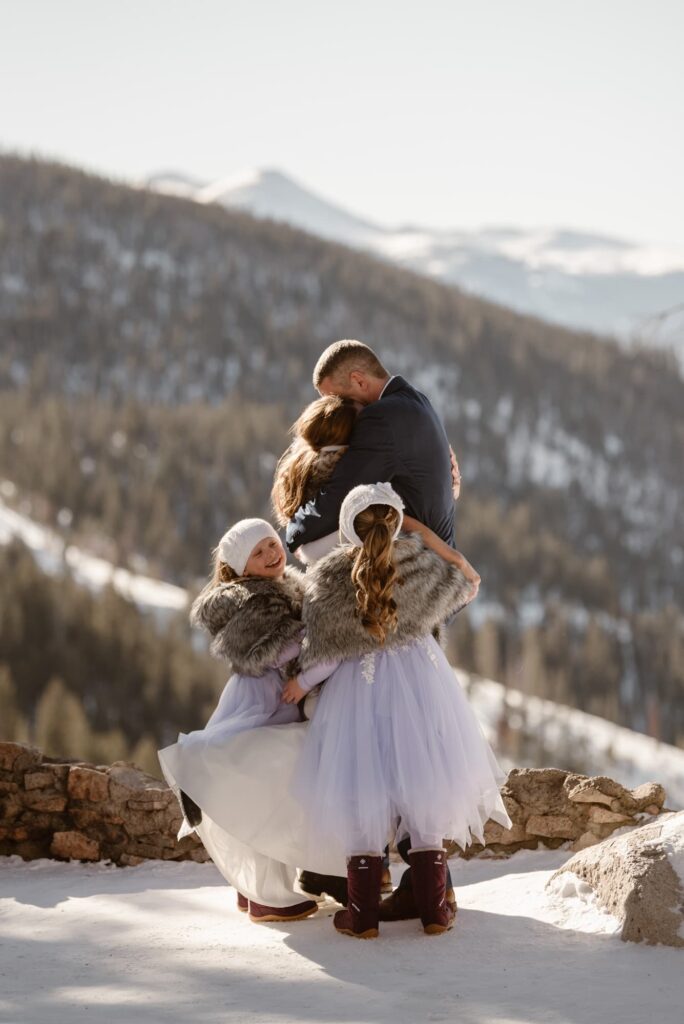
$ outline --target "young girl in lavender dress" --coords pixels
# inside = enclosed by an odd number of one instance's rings
[[[285,667],[300,653],[302,631],[301,612],[304,576],[297,570],[286,566],[285,552],[274,528],[262,519],[249,519],[238,522],[223,536],[214,554],[214,576],[192,605],[191,620],[211,634],[211,653],[230,662],[233,672],[205,729],[179,735],[178,742],[158,752],[164,775],[179,797],[185,816],[178,838],[198,828],[206,846],[212,839],[204,833],[213,826],[200,827],[204,813],[212,823],[222,820],[225,797],[222,785],[221,752],[232,736],[263,726],[281,725],[301,721],[297,706],[282,701],[283,684],[288,674]],[[316,902],[300,899],[286,907],[269,907],[238,893],[238,906],[256,920],[295,920],[315,912]],[[302,694],[321,682],[335,666],[323,664],[300,677]]]
[[[489,817],[509,828],[510,821],[498,791],[503,775],[432,631],[473,598],[478,577],[466,562],[464,572],[429,550],[420,536],[400,536],[404,503],[388,482],[354,488],[343,502],[339,529],[347,543],[317,562],[308,572],[302,614],[306,629],[299,661],[305,670],[323,662],[339,665],[324,685],[291,785],[305,817],[308,849],[313,851],[333,842],[347,852],[348,904],[333,920],[337,930],[352,937],[377,937],[383,849],[388,841],[409,836],[414,895],[426,934],[440,934],[453,926],[453,911],[446,900],[446,857],[442,839],[449,835],[464,848],[475,838],[483,842],[483,826]],[[294,677],[282,691],[286,701],[299,701],[305,689]]]
[[[276,522],[285,529],[292,518],[308,510],[308,505],[329,480],[339,460],[347,449],[360,406],[351,400],[329,394],[308,404],[291,428],[292,443],[278,462],[272,492],[272,505]],[[346,879],[317,873],[307,869],[300,873],[299,883],[306,892],[319,897],[326,893],[344,905],[347,901]],[[470,567],[461,554],[442,541],[434,532],[414,518],[404,515],[403,530],[421,533],[427,546],[458,567],[470,571]],[[296,557],[309,566],[340,545],[340,537],[337,531],[296,549]],[[393,893],[388,854],[386,849],[383,864],[381,892]],[[318,699],[320,687],[316,687],[304,703],[305,717],[311,718]],[[449,875],[448,896],[454,907],[455,901]]]

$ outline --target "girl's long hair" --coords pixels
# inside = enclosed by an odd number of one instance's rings
[[[396,509],[385,505],[371,505],[356,516],[354,524],[357,533],[364,546],[355,549],[355,554],[352,577],[356,592],[357,612],[365,629],[380,644],[384,644],[388,633],[396,631],[397,625],[397,606],[392,596],[397,574],[393,559],[393,539],[399,519],[399,514]]]
[[[314,470],[318,462],[320,450],[329,445],[348,445],[357,414],[353,401],[335,396],[326,396],[310,403],[290,429],[294,440],[279,461],[276,468],[271,497],[274,513],[279,525],[284,526],[303,503]]]

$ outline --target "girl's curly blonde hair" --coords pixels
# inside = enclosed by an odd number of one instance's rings
[[[290,429],[294,440],[278,462],[271,496],[274,515],[280,526],[285,526],[300,506],[304,504],[312,474],[317,465],[321,449],[330,445],[348,445],[357,415],[356,409],[352,401],[335,396],[326,396],[310,403]]]
[[[393,560],[393,540],[399,520],[398,510],[386,505],[372,505],[360,512],[354,520],[354,527],[364,546],[355,549],[352,577],[356,592],[357,612],[365,629],[380,644],[384,644],[388,633],[396,631],[397,625],[397,606],[392,596],[397,577],[397,573]]]

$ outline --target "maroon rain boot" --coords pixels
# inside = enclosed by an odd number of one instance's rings
[[[249,908],[249,903],[248,898],[238,891],[237,894],[237,909],[241,912],[246,913]]]
[[[408,856],[412,871],[412,885],[416,905],[426,934],[441,934],[453,927],[455,913],[446,898],[446,852],[442,849],[409,850]]]
[[[348,892],[347,909],[337,912],[334,916],[334,926],[338,932],[354,937],[368,939],[377,937],[379,933],[378,929],[380,894],[383,863],[382,856],[357,855],[349,858],[347,874]]]

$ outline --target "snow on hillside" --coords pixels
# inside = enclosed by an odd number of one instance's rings
[[[616,922],[580,892],[574,900],[545,893],[545,881],[568,857],[568,851],[522,851],[510,859],[451,860],[459,908],[454,930],[441,937],[425,937],[415,920],[382,926],[379,939],[368,943],[335,934],[330,920],[336,905],[324,904],[314,917],[291,924],[255,925],[235,909],[235,895],[211,864],[151,862],[132,868],[0,858],[0,1019],[9,1024],[154,1024],[195,1021],[205,1024],[316,1024],[342,1022],[389,1024],[443,1021],[475,1024],[642,1024],[646,1019],[671,1024],[681,1019],[681,954],[675,949],[623,943],[615,933]],[[395,883],[402,868],[393,864]]]
[[[16,537],[28,547],[37,563],[44,572],[53,575],[67,569],[78,583],[96,592],[111,584],[116,591],[144,611],[153,611],[160,614],[180,611],[186,607],[188,599],[187,592],[180,587],[117,567],[103,559],[85,552],[73,545],[67,545],[57,533],[37,523],[27,516],[11,508],[0,498],[0,544],[6,544]],[[4,481],[5,488],[14,486]]]
[[[316,194],[280,171],[251,169],[205,185],[179,174],[158,174],[147,179],[146,187],[204,202],[214,202],[285,222],[325,238],[371,251],[410,268],[453,284],[519,311],[531,313],[567,326],[630,337],[636,333],[645,343],[672,344],[684,354],[684,334],[678,312],[684,293],[684,250],[637,243],[600,235],[557,228],[531,228],[492,227],[478,230],[432,229],[417,227],[389,228],[367,221]]]

